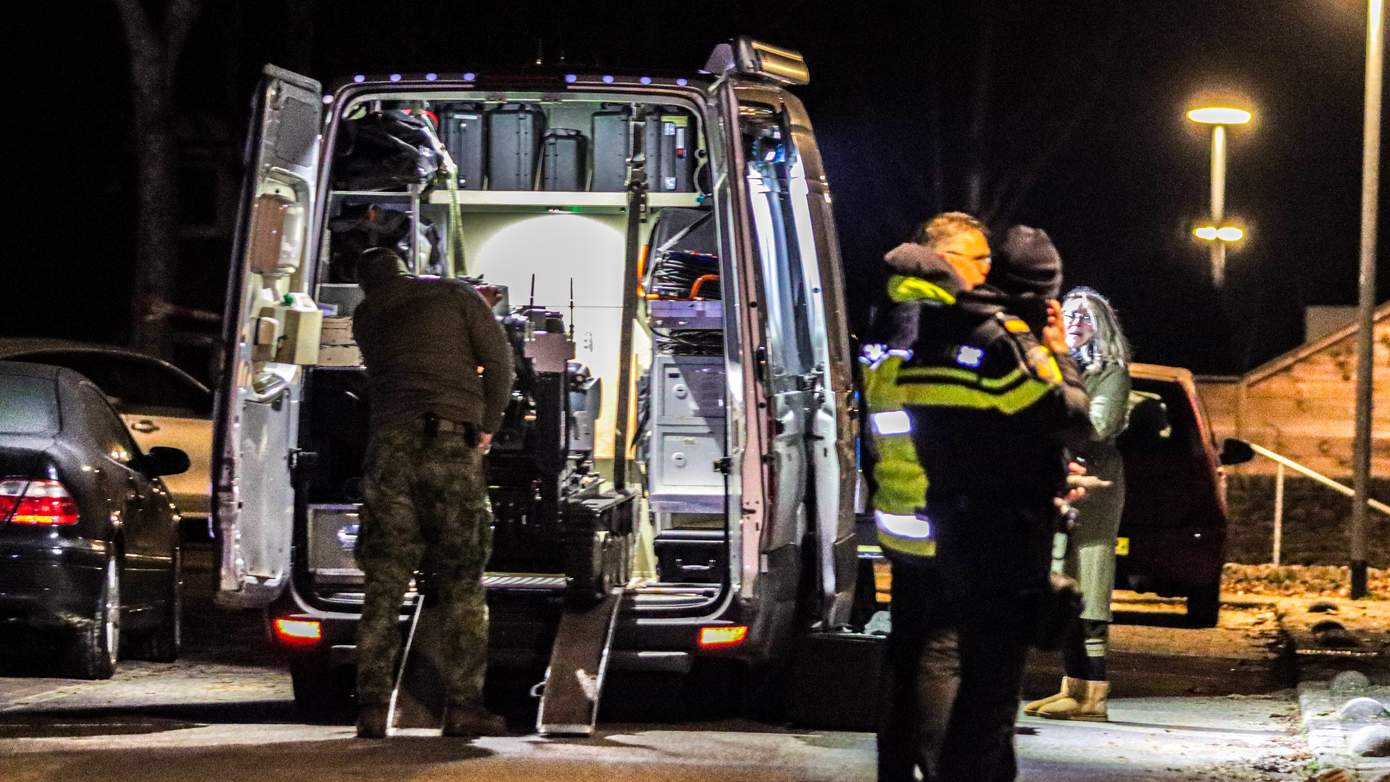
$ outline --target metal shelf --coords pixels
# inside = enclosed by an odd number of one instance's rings
[[[617,213],[625,210],[628,196],[623,192],[503,191],[477,191],[465,190],[458,193],[461,210],[477,212],[490,211],[547,211],[598,212]],[[654,193],[647,196],[650,208],[692,207],[700,205],[700,194],[693,193]],[[448,205],[451,197],[447,191],[434,190],[428,194],[427,203],[438,205]]]

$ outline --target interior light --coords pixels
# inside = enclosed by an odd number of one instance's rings
[[[326,105],[332,104],[335,98],[331,95],[324,95],[322,98],[322,103]]]
[[[1193,231],[1194,236],[1205,241],[1215,241],[1218,237],[1218,229],[1214,226],[1200,226]]]
[[[463,76],[464,81],[471,82],[476,79],[476,74],[472,72],[465,72]]]
[[[651,77],[647,76],[642,76],[639,80],[640,84],[645,85],[651,85],[652,81]]]
[[[566,83],[575,83],[577,80],[577,75],[572,73],[565,75],[564,79]]]
[[[353,81],[356,83],[361,83],[365,81],[366,76],[362,74],[358,74],[353,77]]]
[[[1216,238],[1222,241],[1229,242],[1233,242],[1241,240],[1244,235],[1243,230],[1238,227],[1232,226],[1223,226],[1217,229]]]
[[[614,76],[610,75],[604,75],[602,78],[603,83],[610,84],[614,83]]]
[[[283,618],[276,618],[274,622],[275,637],[283,644],[290,646],[307,646],[317,644],[322,638],[322,630],[321,623],[315,620]]]
[[[748,626],[712,626],[701,628],[699,636],[698,644],[701,649],[709,649],[730,648],[741,644],[745,641],[748,631]]]
[[[438,74],[433,72],[425,73],[425,80],[432,82],[438,80]]]
[[[679,78],[676,80],[676,84],[683,87],[688,85],[688,79],[684,78]]]
[[[389,75],[389,81],[393,82],[397,82],[401,81],[401,74],[395,73]]]
[[[1203,107],[1191,110],[1187,113],[1187,117],[1192,121],[1204,124],[1233,125],[1250,123],[1252,116],[1251,111],[1230,107]]]

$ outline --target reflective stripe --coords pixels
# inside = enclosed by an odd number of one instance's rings
[[[1007,392],[997,393],[952,383],[921,383],[903,384],[898,387],[904,403],[909,405],[931,407],[953,407],[986,410],[996,410],[1006,415],[1013,415],[1030,407],[1048,394],[1055,386],[1044,382],[1030,380]]]
[[[875,511],[875,522],[877,527],[884,532],[895,537],[919,540],[931,539],[931,527],[929,522],[918,517],[914,514],[893,514]]]
[[[887,436],[911,433],[911,422],[906,412],[901,409],[874,413],[870,417],[871,423],[877,435]]]

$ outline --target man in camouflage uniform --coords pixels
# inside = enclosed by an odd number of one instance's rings
[[[488,640],[488,614],[481,578],[491,548],[490,507],[482,458],[501,422],[513,381],[512,351],[504,332],[478,290],[459,280],[410,278],[400,257],[386,247],[364,252],[356,273],[366,297],[354,312],[353,333],[366,365],[371,406],[370,435],[364,470],[364,501],[357,557],[367,579],[357,643],[358,736],[384,737],[400,639],[399,617],[404,591],[422,562],[443,607],[445,650],[450,665],[443,673],[446,686],[445,736],[495,735],[505,731],[503,721],[483,708],[481,699]]]

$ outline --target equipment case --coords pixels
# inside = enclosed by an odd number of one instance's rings
[[[604,105],[600,111],[594,113],[591,120],[592,176],[591,190],[597,192],[619,192],[626,189],[627,161],[630,150],[631,112],[630,107]]]
[[[693,176],[696,153],[696,130],[693,117],[687,112],[674,107],[657,107],[646,116],[644,132],[647,180],[649,192],[691,192],[693,188]]]
[[[587,161],[586,139],[579,130],[564,128],[552,128],[544,133],[541,190],[550,191],[584,191],[586,182],[585,169]]]
[[[545,125],[545,115],[536,107],[514,104],[505,104],[487,113],[488,154],[487,171],[489,190],[533,190],[539,152]]]
[[[484,163],[486,152],[486,133],[485,114],[481,106],[474,104],[459,104],[445,111],[441,117],[444,145],[458,168],[458,188],[465,190],[480,190],[484,188]]]

